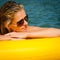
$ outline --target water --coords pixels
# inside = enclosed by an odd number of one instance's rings
[[[37,26],[42,27],[51,27],[60,28],[60,0],[12,0],[15,1],[18,3],[19,3],[23,4],[27,13],[29,17],[29,25]],[[7,1],[9,0],[0,0],[0,6],[6,2]]]

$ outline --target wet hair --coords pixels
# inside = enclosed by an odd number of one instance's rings
[[[5,34],[9,32],[10,32],[12,31],[8,29],[5,25],[7,25],[7,26],[12,23],[12,22],[14,18],[14,14],[20,10],[23,9],[23,5],[19,4],[18,4],[14,1],[9,1],[5,3],[0,9],[0,34]]]

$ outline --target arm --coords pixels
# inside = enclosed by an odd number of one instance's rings
[[[45,29],[38,31],[40,30],[36,31],[38,30],[34,31],[30,31],[24,32],[12,32],[5,35],[5,36],[9,37],[13,39],[19,39],[32,38],[38,38],[51,37],[59,37],[60,35],[60,29],[50,28],[46,29]]]
[[[27,39],[28,38],[35,38],[48,37],[59,37],[60,35],[60,29],[53,28],[49,28],[41,31],[29,32],[28,33]]]

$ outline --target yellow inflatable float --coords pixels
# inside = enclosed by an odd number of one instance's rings
[[[34,39],[23,40],[13,41],[0,41],[0,60],[60,60],[60,37],[55,37],[57,38],[48,38]]]

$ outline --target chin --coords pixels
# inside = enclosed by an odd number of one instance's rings
[[[27,31],[27,29],[23,29],[20,31],[25,32]]]
[[[23,31],[23,32],[28,30],[26,29],[28,28],[22,28],[21,31]]]

